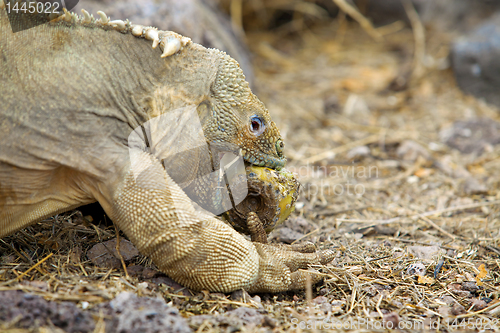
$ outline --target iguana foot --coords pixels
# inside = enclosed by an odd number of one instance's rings
[[[307,281],[307,275],[310,275],[312,284],[319,282],[323,277],[319,274],[315,274],[311,272],[296,271],[301,268],[306,268],[311,264],[324,264],[329,262],[334,258],[334,254],[332,250],[317,251],[316,246],[310,242],[299,244],[286,245],[282,244],[267,244],[267,236],[263,224],[255,212],[250,212],[247,217],[247,223],[251,238],[255,245],[260,256],[260,275],[258,280],[248,291],[263,291],[268,290],[274,286],[288,285],[286,290],[305,289]],[[289,281],[283,277],[289,277]]]
[[[263,223],[261,221],[258,216],[255,212],[250,212],[247,217],[247,222],[248,230],[249,230],[252,242],[257,242],[265,244],[267,244],[267,235],[264,229]]]
[[[333,260],[335,255],[333,250],[323,250],[312,253],[303,253],[296,251],[293,246],[265,244],[254,242],[256,248],[259,255],[259,275],[255,283],[248,288],[248,292],[276,292],[288,290],[294,290],[305,289],[307,286],[307,276],[309,274],[311,285],[321,281],[323,276],[319,273],[301,270],[307,268],[311,265],[325,264]]]

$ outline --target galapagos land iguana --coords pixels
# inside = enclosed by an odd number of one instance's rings
[[[67,12],[49,23],[15,33],[10,30],[4,0],[0,2],[0,238],[40,220],[97,200],[108,215],[144,255],[151,257],[157,267],[178,282],[192,289],[227,292],[243,288],[250,292],[274,292],[304,288],[307,273],[298,270],[309,265],[329,262],[334,257],[331,249],[304,254],[287,245],[273,245],[249,241],[221,220],[201,214],[151,151],[142,146],[134,150],[134,160],[130,154],[130,134],[144,128],[144,124],[162,115],[176,114],[175,124],[169,126],[166,135],[167,147],[174,147],[183,140],[185,128],[190,126],[190,115],[198,115],[206,142],[215,147],[229,145],[248,163],[278,169],[284,166],[283,144],[278,130],[265,107],[251,91],[238,64],[223,52],[205,48],[180,35],[119,20],[111,21],[102,11],[98,20],[85,13],[81,16]],[[209,152],[193,148],[191,154],[172,161],[188,162],[188,166],[206,174],[205,166],[196,164]],[[193,193],[202,196],[207,184],[189,178],[186,183]],[[259,223],[256,214],[249,212],[249,223]],[[314,274],[311,281],[319,281]]]

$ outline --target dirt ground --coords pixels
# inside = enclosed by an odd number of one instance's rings
[[[245,294],[191,293],[155,270],[148,258],[136,256],[128,260],[128,278],[119,263],[114,268],[100,267],[88,259],[87,252],[96,244],[115,237],[115,231],[100,213],[72,212],[58,216],[0,240],[0,292],[8,292],[9,300],[0,305],[10,317],[0,323],[0,332],[128,332],[126,317],[133,312],[126,301],[145,296],[134,303],[157,310],[138,315],[135,323],[154,318],[158,324],[142,331],[147,332],[174,330],[203,332],[234,331],[320,331],[327,330],[382,331],[387,328],[398,328],[403,331],[474,331],[500,330],[500,145],[494,144],[499,132],[500,110],[461,92],[456,86],[448,60],[449,45],[453,34],[427,30],[424,44],[410,27],[398,23],[379,28],[384,40],[376,41],[355,23],[338,19],[312,28],[300,27],[301,33],[290,33],[290,26],[271,32],[247,32],[246,37],[254,57],[256,93],[268,107],[284,138],[289,169],[297,173],[303,188],[296,210],[285,224],[270,234],[272,240],[285,242],[312,241],[322,248],[334,247],[338,253],[334,261],[326,266],[311,268],[325,277],[324,282],[300,292],[251,295]],[[27,302],[18,290],[34,294]],[[15,313],[13,304],[24,305]],[[40,312],[34,314],[29,304]]]

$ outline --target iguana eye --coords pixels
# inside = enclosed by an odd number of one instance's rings
[[[250,119],[250,130],[254,135],[258,136],[263,133],[265,129],[265,125],[263,121],[260,117],[256,116],[252,116]]]

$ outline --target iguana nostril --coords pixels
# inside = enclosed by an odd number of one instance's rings
[[[284,143],[280,138],[276,143],[276,150],[278,154],[282,154],[284,147]]]

